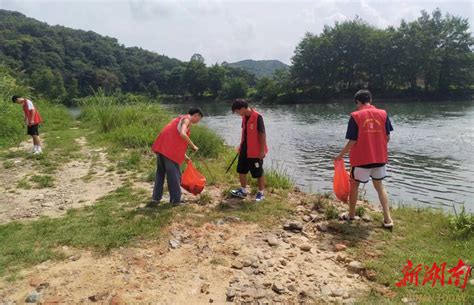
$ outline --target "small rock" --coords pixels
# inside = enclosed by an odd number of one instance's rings
[[[47,298],[42,301],[41,300],[41,305],[57,305],[63,303],[64,298],[62,297],[50,297],[48,298]]]
[[[318,223],[316,226],[319,231],[322,232],[327,232],[328,230],[328,228],[326,224],[324,223]]]
[[[279,294],[283,292],[285,288],[284,287],[280,282],[276,281],[274,282],[273,282],[272,286],[272,290]]]
[[[234,216],[226,216],[224,219],[225,221],[230,222],[239,222],[242,220],[238,217]]]
[[[245,259],[241,261],[241,262],[243,266],[244,267],[248,267],[252,265],[252,261],[249,259]]]
[[[326,296],[330,296],[332,292],[332,290],[330,286],[326,285],[324,287],[323,285],[320,289],[321,291],[321,295],[322,294]]]
[[[305,243],[301,245],[300,244],[300,249],[303,251],[307,252],[311,250],[311,245],[310,245],[306,243]]]
[[[98,293],[94,295],[88,297],[89,300],[93,302],[97,302],[105,300],[109,295],[109,293],[107,292],[101,292],[103,293]]]
[[[229,302],[233,302],[236,294],[234,289],[228,288],[226,294],[226,300]]]
[[[74,261],[76,261],[80,259],[81,257],[81,255],[79,254],[75,254],[77,255],[74,255],[70,257],[69,256],[69,260]]]
[[[124,300],[117,295],[116,295],[112,297],[109,302],[109,305],[124,305],[127,303]]]
[[[203,285],[202,283],[201,290],[200,288],[201,293],[209,294],[209,289],[210,285],[208,283],[204,283]]]
[[[347,246],[343,244],[335,244],[334,246],[334,250],[335,252],[344,251],[346,250]]]
[[[333,289],[331,293],[331,296],[336,297],[342,297],[344,295],[345,291],[339,288],[335,288],[337,289]]]
[[[366,222],[371,222],[372,220],[372,218],[368,215],[364,215],[362,218],[363,221]]]
[[[173,239],[169,241],[170,247],[173,249],[177,249],[179,247],[180,243],[178,240],[174,239]]]
[[[353,272],[358,273],[364,270],[363,264],[357,261],[351,261],[348,265],[348,269]]]
[[[267,241],[269,245],[273,247],[278,246],[279,243],[276,237],[272,236],[271,236],[267,238]]]
[[[406,304],[407,303],[409,302],[408,298],[405,297],[401,299],[401,302]]]
[[[474,279],[472,279],[468,282],[473,286],[474,286]]]
[[[306,222],[310,222],[312,220],[311,216],[307,215],[306,215],[302,217],[302,220]]]
[[[338,254],[336,257],[336,261],[341,262],[343,262],[347,259],[342,255]]]
[[[225,221],[221,219],[219,219],[216,223],[217,226],[221,226],[225,224]]]
[[[365,270],[364,274],[367,279],[371,281],[374,281],[376,278],[377,273],[373,270]]]
[[[212,299],[211,297],[209,300],[209,303],[213,303],[214,301],[213,297]]]
[[[287,287],[289,291],[293,291],[292,292],[296,290],[296,286],[293,284],[289,284],[291,285],[287,285],[289,286]]]
[[[36,303],[40,301],[41,296],[38,292],[34,291],[34,292],[29,293],[25,300],[26,303]]]
[[[284,229],[287,230],[289,230],[295,232],[301,232],[303,228],[303,226],[300,222],[294,221],[292,221],[285,225],[284,224]]]

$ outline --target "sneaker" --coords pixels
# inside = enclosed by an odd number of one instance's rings
[[[145,208],[157,208],[159,204],[160,201],[154,200],[152,199],[150,202],[145,205]]]
[[[264,200],[265,198],[264,194],[263,193],[259,191],[260,192],[257,192],[255,199],[256,202],[259,202]]]
[[[230,193],[232,196],[242,198],[246,198],[247,194],[247,193],[242,191],[242,189],[238,189],[234,190],[231,190]]]

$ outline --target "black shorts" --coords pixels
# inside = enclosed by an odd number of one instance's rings
[[[37,124],[35,125],[27,126],[27,134],[31,136],[35,135],[39,135],[39,129],[38,131],[39,124]]]
[[[244,153],[245,154],[240,154],[239,157],[237,167],[237,172],[240,174],[246,174],[250,171],[251,174],[253,178],[258,178],[262,177],[264,173],[263,166],[263,159],[255,158],[247,158],[246,154]]]

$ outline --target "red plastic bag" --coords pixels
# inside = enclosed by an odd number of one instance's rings
[[[186,190],[194,195],[196,195],[200,194],[203,190],[206,183],[206,178],[195,168],[190,160],[187,161],[187,166],[182,176],[181,182],[181,186]]]
[[[350,179],[348,174],[345,168],[344,160],[334,160],[334,174],[333,187],[336,197],[340,200],[346,203],[348,202],[349,195],[350,191]]]

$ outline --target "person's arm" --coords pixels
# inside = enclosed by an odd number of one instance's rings
[[[34,123],[35,109],[33,108],[29,111],[30,117],[28,120],[28,122],[30,126],[35,124]]]
[[[180,132],[180,136],[187,142],[194,151],[197,151],[198,149],[198,148],[191,140],[188,136],[187,133],[190,122],[190,120],[186,118],[184,119],[183,119]]]
[[[347,154],[350,150],[355,144],[358,141],[350,140],[349,140],[345,146],[341,151],[335,158],[335,160],[339,160],[343,158],[345,154]]]
[[[259,157],[260,159],[264,159],[265,157],[266,138],[266,134],[264,133],[258,132],[258,138],[260,149]]]
[[[335,158],[335,160],[341,160],[344,156],[344,155],[348,153],[352,147],[356,144],[358,137],[358,127],[352,115],[348,123],[346,134],[346,138],[348,141],[345,146],[341,151]]]

